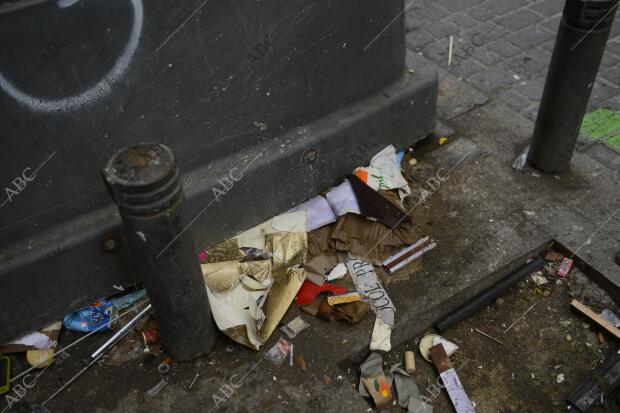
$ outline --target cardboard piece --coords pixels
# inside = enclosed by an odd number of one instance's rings
[[[411,223],[411,218],[379,193],[363,182],[355,175],[350,175],[348,178],[358,203],[361,214],[367,218],[376,221],[393,228],[404,222]]]
[[[319,286],[323,285],[326,279],[326,274],[330,273],[330,270],[334,269],[334,267],[337,267],[338,261],[334,255],[326,255],[322,254],[313,257],[307,262],[304,264],[304,268],[307,273],[307,279],[315,284]]]
[[[353,214],[348,214],[339,218],[332,231],[328,236],[328,245],[333,250],[341,254],[344,261],[351,255],[379,265],[383,260],[399,251],[403,248],[416,242],[417,238],[412,224],[403,222],[394,229],[375,221],[371,221],[359,215]]]

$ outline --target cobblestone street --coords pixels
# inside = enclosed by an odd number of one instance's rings
[[[407,47],[433,61],[438,67],[471,84],[482,92],[502,101],[532,120],[536,117],[537,110],[560,19],[564,0],[414,0],[407,12]],[[620,15],[617,15],[590,102],[592,108],[605,106],[616,110],[620,110]],[[449,36],[454,36],[454,51],[452,65],[448,67]]]

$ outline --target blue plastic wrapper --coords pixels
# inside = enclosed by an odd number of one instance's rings
[[[105,300],[99,300],[93,304],[73,313],[67,315],[63,320],[63,325],[69,330],[76,332],[82,332],[87,333],[96,330],[101,332],[109,330],[109,325],[112,318],[113,310],[113,305],[111,301]]]

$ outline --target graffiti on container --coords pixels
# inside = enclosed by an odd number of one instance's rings
[[[110,93],[114,84],[118,83],[127,71],[137,49],[142,31],[143,23],[143,7],[142,0],[130,0],[133,10],[133,21],[128,40],[113,67],[101,77],[99,81],[91,87],[77,94],[61,98],[47,98],[33,95],[24,91],[0,70],[0,88],[9,96],[23,106],[35,112],[47,113],[61,111],[72,111],[94,103]],[[58,37],[52,42],[46,45],[45,50],[41,55],[46,63],[56,58],[67,45],[68,40],[59,33]],[[66,1],[57,2],[58,7],[63,9],[71,7],[76,2]]]

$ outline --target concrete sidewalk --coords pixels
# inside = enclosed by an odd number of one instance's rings
[[[503,102],[532,121],[535,117],[563,6],[565,0],[414,0],[407,11],[407,44],[409,49],[431,60],[441,69],[448,69],[449,36],[454,36],[454,62],[460,55],[460,62],[450,68],[451,73],[482,92],[491,99]],[[617,14],[590,103],[592,107],[605,106],[620,110],[620,15]]]
[[[488,100],[504,104],[530,120],[535,119],[565,0],[414,0],[408,10],[406,27],[408,48],[436,64],[441,73],[448,72],[483,94]],[[594,85],[589,110],[604,107],[620,111],[620,14],[617,13],[597,79]],[[593,145],[583,151],[613,171],[620,171],[620,161],[613,150],[606,145]],[[452,65],[448,68],[449,36],[453,36],[453,54]],[[620,143],[615,146],[616,151],[620,150]]]

